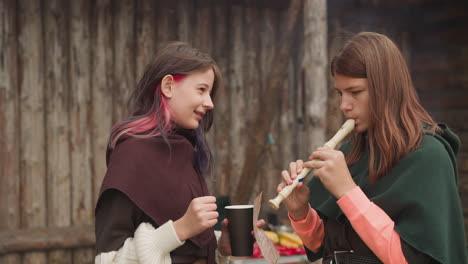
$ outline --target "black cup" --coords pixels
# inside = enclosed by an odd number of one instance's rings
[[[253,205],[235,205],[231,206],[227,206],[225,207],[228,220],[228,225],[229,235],[232,253],[232,256],[252,256],[253,250],[254,238],[252,234],[253,228]]]

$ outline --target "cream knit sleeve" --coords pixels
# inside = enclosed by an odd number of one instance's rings
[[[134,264],[138,263],[145,264],[150,263],[167,264],[171,264],[170,252],[183,245],[186,242],[180,241],[175,231],[172,221],[168,221],[156,229],[150,223],[141,223],[136,230],[134,237],[130,237],[126,239],[122,247],[116,251],[106,252],[101,253],[95,257],[95,264],[118,264],[123,263]]]

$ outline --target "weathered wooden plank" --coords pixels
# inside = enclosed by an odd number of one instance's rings
[[[18,34],[19,72],[20,110],[20,126],[21,180],[21,228],[45,227],[46,223],[46,179],[44,109],[44,62],[42,25],[41,8],[40,1],[24,1],[18,1]],[[46,253],[28,253],[23,256],[23,263],[46,263]]]
[[[93,224],[93,211],[94,207],[93,200],[92,169],[92,162],[91,129],[88,129],[92,123],[91,114],[91,55],[90,36],[91,10],[90,1],[87,0],[71,1],[70,11],[70,48],[69,52],[70,56],[70,125],[71,180],[72,184],[71,204],[72,210],[72,225]],[[73,263],[88,263],[93,259],[94,251],[85,249],[73,250]]]
[[[294,142],[298,141],[297,133],[300,132],[295,129],[295,121],[299,118],[295,113],[297,108],[300,108],[300,102],[296,102],[295,94],[300,91],[300,87],[294,86],[294,89],[289,90],[289,85],[294,85],[289,83],[289,73],[288,78],[283,81],[283,85],[276,87],[271,92],[276,93],[280,93],[278,104],[279,109],[276,117],[275,124],[269,136],[268,140],[272,146],[269,154],[275,162],[273,167],[271,167],[268,174],[265,173],[267,182],[268,189],[264,190],[268,198],[276,196],[276,188],[281,180],[280,171],[286,169],[289,163],[299,157],[294,153],[298,151],[294,147]],[[261,29],[262,34],[260,37],[262,44],[259,50],[262,55],[261,66],[265,68],[262,80],[262,90],[271,89],[274,87],[268,87],[268,79],[271,75],[267,74],[272,71],[274,62],[273,60],[278,47],[274,47],[269,43],[277,43],[280,39],[278,25],[278,21],[284,21],[281,11],[270,8],[266,8],[262,10],[264,22]],[[287,64],[283,65],[283,70],[289,72],[289,60]],[[292,50],[289,46],[291,42],[286,43],[282,43],[282,45],[288,45],[287,51]],[[271,209],[271,207],[266,208]]]
[[[20,191],[20,148],[18,136],[20,116],[19,109],[18,70],[17,51],[18,45],[16,37],[17,31],[16,17],[17,15],[17,6],[16,1],[0,1],[0,125],[0,166],[0,209],[0,230],[7,230],[19,228],[20,224],[20,203],[19,199]],[[16,263],[20,263],[20,256],[17,254],[9,254],[11,255],[0,256],[0,263],[11,264]]]
[[[192,31],[192,24],[194,19],[194,15],[198,15],[195,10],[194,1],[190,0],[181,0],[176,2],[178,5],[177,9],[178,14],[177,18],[178,20],[177,24],[178,26],[178,35],[177,39],[184,42],[188,43],[193,46],[194,35]]]
[[[287,79],[287,73],[284,69],[284,65],[288,63],[290,54],[289,53],[288,44],[291,39],[301,8],[301,1],[291,1],[290,7],[288,8],[285,23],[285,29],[278,44],[278,49],[274,56],[272,68],[268,73],[266,88],[260,95],[258,104],[262,106],[262,111],[252,118],[255,120],[255,129],[245,132],[248,136],[244,152],[245,162],[241,174],[239,182],[238,191],[235,196],[235,202],[242,203],[246,203],[252,195],[255,179],[259,174],[258,160],[262,158],[263,152],[269,149],[265,146],[266,142],[266,136],[276,115],[278,114],[278,106],[274,103],[280,100],[278,92],[284,84],[284,80]]]
[[[341,98],[338,94],[334,88],[334,79],[331,74],[328,74],[329,79],[328,80],[328,91],[327,114],[327,121],[326,138],[329,139],[336,133],[343,123],[345,118],[340,108]],[[339,19],[334,18],[328,21],[331,32],[335,32],[333,35],[328,37],[329,47],[328,51],[329,55],[329,63],[334,55],[338,53],[338,52],[344,44],[343,38],[338,35],[343,31],[341,23]],[[330,65],[326,71],[329,72]]]
[[[56,249],[69,249],[93,246],[95,244],[94,225],[86,225],[82,226],[62,227],[35,228],[20,230],[12,230],[0,232],[0,255],[25,252],[53,250],[53,252],[60,252]],[[59,255],[57,254],[51,254],[48,258],[60,263],[73,263],[67,259],[58,259]]]
[[[213,55],[211,53],[213,45],[213,8],[212,10],[213,1],[209,0],[195,0],[194,5],[197,15],[193,17],[193,21],[192,30],[194,38],[193,39],[193,46],[203,52],[207,53],[211,56]],[[215,133],[216,127],[212,126],[210,130],[206,135],[206,139],[209,146],[213,147],[215,143],[215,139],[214,135]],[[208,187],[208,188],[212,189],[214,182],[214,176],[216,176],[212,173],[209,175],[205,175]],[[217,109],[213,110],[216,112]]]
[[[66,20],[68,19],[68,10],[65,2],[57,0],[53,0],[44,5],[44,17],[45,21],[44,26],[44,34],[47,44],[45,47],[45,68],[46,72],[45,87],[45,95],[47,134],[46,140],[47,152],[46,163],[47,161],[47,188],[48,192],[47,201],[47,208],[48,226],[53,227],[62,227],[71,225],[71,192],[69,134],[70,127],[68,120],[69,101],[68,56],[68,32]],[[58,250],[56,251],[50,251],[48,257],[48,263],[71,263],[71,251]]]
[[[246,1],[244,5],[243,33],[242,38],[244,39],[245,49],[241,58],[244,64],[243,71],[243,99],[246,103],[243,110],[248,118],[243,120],[246,125],[246,134],[251,139],[258,127],[256,127],[258,118],[262,118],[264,106],[260,104],[263,91],[261,85],[260,76],[257,70],[260,66],[260,58],[258,52],[261,44],[259,35],[260,29],[260,24],[258,20],[259,10],[255,3]],[[257,174],[250,175],[253,180],[252,182],[253,188],[247,201],[252,201],[257,196],[259,192],[263,191],[267,192],[267,179],[270,173],[262,173],[259,171],[271,170],[271,161],[270,157],[272,144],[268,144],[267,137],[272,134],[273,124],[270,124],[270,131],[267,129],[260,140],[255,142],[249,142],[249,139],[245,140],[247,144],[256,144],[256,149],[261,148],[258,156],[253,158],[257,159],[257,164],[262,164]],[[242,173],[246,172],[245,167],[249,165],[246,160]]]
[[[289,162],[301,158],[296,155],[298,150],[294,145],[296,142],[302,139],[301,135],[297,134],[293,137],[293,133],[298,133],[295,121],[302,117],[297,115],[300,111],[302,105],[301,98],[296,95],[301,92],[301,86],[290,83],[290,77],[285,85],[290,85],[294,89],[289,89],[289,86],[287,86],[277,91],[282,94],[279,104],[280,110],[278,114],[277,125],[273,139],[276,139],[275,146],[273,146],[277,155],[275,155],[278,161],[279,170],[287,169]],[[279,16],[278,11],[267,9],[265,15],[268,22],[265,26],[268,30],[261,38],[263,38],[261,52],[269,50],[272,52],[270,43],[277,42],[279,38],[277,32],[275,24],[277,20],[281,20]],[[281,180],[280,173],[275,173],[269,176],[273,179],[270,180],[276,184],[271,190],[275,190]],[[271,63],[271,56],[263,56],[265,60],[267,60]],[[289,64],[284,66],[284,70],[289,72]],[[270,193],[270,196],[275,196],[275,194]],[[265,85],[268,80],[264,80]],[[271,64],[269,67],[271,71]],[[267,75],[263,77],[266,79]],[[300,73],[298,73],[300,78]]]
[[[113,54],[114,45],[112,31],[112,11],[111,0],[103,0],[95,2],[93,19],[95,26],[92,35],[92,69],[91,73],[92,83],[92,136],[93,178],[93,206],[95,205],[105,173],[106,169],[105,153],[112,124],[112,104],[113,68],[114,63]]]
[[[231,76],[228,70],[229,64],[229,60],[226,53],[229,49],[229,9],[226,1],[216,1],[214,7],[214,12],[213,19],[216,26],[213,32],[213,39],[216,39],[216,43],[213,47],[212,55],[219,67],[221,71],[225,87],[217,91],[217,94],[214,103],[215,107],[214,112],[214,130],[211,136],[213,136],[215,143],[211,146],[215,162],[213,174],[216,181],[210,188],[211,193],[217,196],[229,195],[230,180],[232,176],[231,159],[231,147],[229,137],[226,137],[226,132],[230,130],[229,112],[231,107],[230,93],[228,89],[230,85],[230,80]]]
[[[136,2],[136,14],[137,14],[135,22],[136,24],[136,73],[137,81],[140,79],[145,69],[147,64],[153,59],[156,52],[156,33],[154,29],[156,18],[156,9],[155,2],[151,1],[140,0]]]
[[[212,48],[213,41],[212,36],[212,8],[213,2],[210,0],[195,0],[195,7],[197,14],[194,18],[194,26],[193,31],[195,36],[193,45],[204,52],[210,52]]]
[[[233,176],[229,184],[229,193],[234,194],[238,187],[241,172],[243,167],[244,161],[245,138],[249,136],[246,132],[246,128],[245,119],[247,116],[244,111],[247,103],[244,99],[244,66],[242,60],[242,56],[245,51],[244,42],[242,35],[244,30],[243,26],[244,14],[244,10],[243,6],[237,5],[231,5],[230,7],[229,27],[231,47],[229,51],[229,71],[231,76],[229,94],[231,108],[230,111],[230,144],[232,148],[230,152],[231,166]]]
[[[327,48],[327,21],[326,0],[304,0],[304,58],[303,62],[304,82],[304,86],[307,100],[305,124],[307,133],[309,136],[309,140],[306,144],[308,152],[324,144],[325,143],[326,115],[328,87],[327,78],[328,74],[327,67],[328,63]]]
[[[113,27],[114,26],[115,55],[114,82],[112,94],[113,94],[113,123],[119,122],[128,117],[128,113],[126,105],[130,92],[136,83],[135,78],[135,36],[134,25],[135,19],[134,15],[135,9],[135,2],[130,0],[114,1],[115,8],[114,19]]]
[[[155,25],[156,31],[157,50],[159,50],[165,46],[166,46],[168,42],[178,40],[177,23],[178,12],[177,7],[177,1],[156,1],[157,16],[157,20]]]

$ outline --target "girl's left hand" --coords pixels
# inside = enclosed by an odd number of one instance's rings
[[[218,246],[218,250],[220,254],[224,256],[228,256],[232,255],[232,253],[229,238],[228,223],[228,219],[224,219],[222,223],[222,233],[220,239],[219,237]],[[262,219],[257,221],[256,225],[258,228],[262,228],[265,224],[265,221]],[[253,232],[252,235],[253,237]]]
[[[305,162],[303,167],[315,168],[314,176],[319,178],[326,189],[338,199],[339,199],[354,188],[356,184],[352,178],[346,163],[344,154],[340,151],[321,147],[314,151],[309,158],[312,161]]]

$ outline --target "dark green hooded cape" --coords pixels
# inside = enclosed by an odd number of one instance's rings
[[[382,176],[376,183],[371,184],[368,177],[369,155],[368,149],[358,162],[349,167],[352,177],[371,201],[384,210],[395,223],[395,228],[403,241],[443,264],[459,264],[468,263],[462,210],[457,188],[458,180],[456,157],[460,144],[459,138],[449,129],[442,125],[443,135],[424,135],[420,147],[400,160],[387,175]],[[345,218],[343,213],[336,203],[336,198],[329,193],[317,178],[313,178],[309,183],[311,195],[310,204],[321,216],[331,218],[343,223]],[[351,150],[351,144],[348,140],[341,149],[345,154]]]

